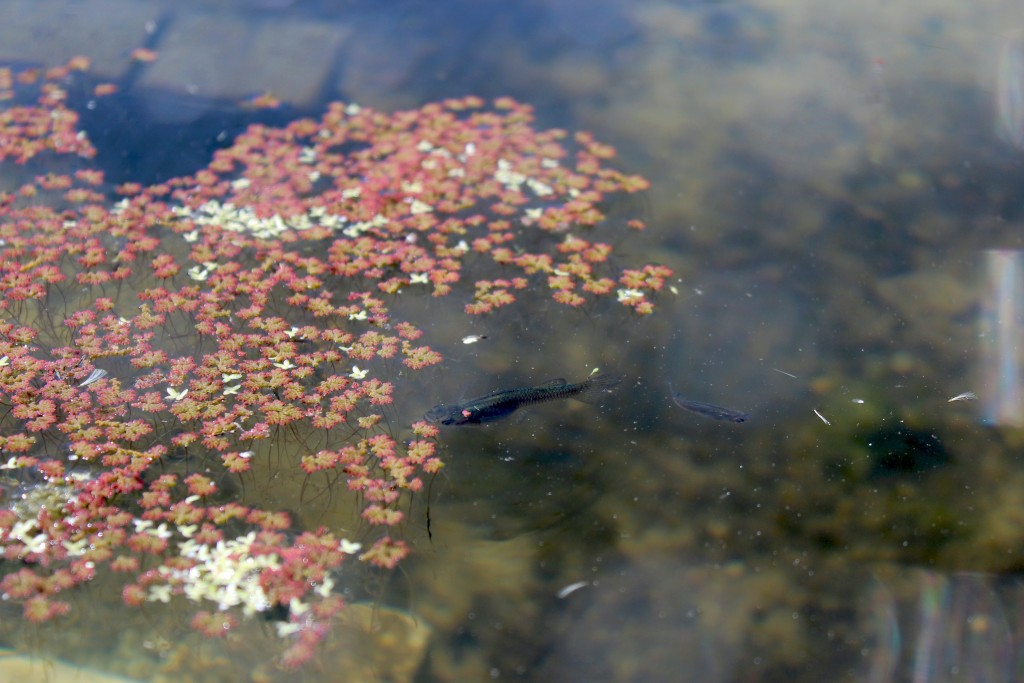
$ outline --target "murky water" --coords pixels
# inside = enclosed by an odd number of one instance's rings
[[[539,405],[491,426],[443,429],[440,439],[446,467],[414,509],[407,536],[415,552],[392,577],[355,576],[342,579],[354,607],[348,629],[331,641],[305,680],[334,680],[341,665],[357,680],[432,681],[1013,681],[1024,676],[1021,590],[1015,575],[1024,567],[1024,472],[1019,461],[1021,417],[991,407],[1021,380],[1021,284],[993,287],[989,251],[998,249],[1018,268],[1024,235],[1021,18],[1014,2],[694,2],[548,0],[516,4],[464,2],[345,3],[301,1],[154,4],[153,49],[191,14],[216,22],[304,22],[340,32],[314,99],[267,114],[236,107],[237,100],[150,86],[143,67],[122,74],[118,98],[93,103],[85,90],[74,95],[111,181],[158,182],[201,166],[251,121],[282,123],[338,98],[392,111],[462,94],[514,97],[537,107],[539,126],[587,130],[619,149],[618,165],[653,183],[643,199],[610,207],[612,216],[641,214],[649,230],[612,236],[619,258],[666,263],[676,274],[654,317],[632,317],[607,304],[573,316],[541,296],[484,318],[466,318],[459,301],[418,299],[401,311],[447,359],[443,365],[403,381],[388,419],[405,426],[436,404],[558,378],[579,382],[595,367],[625,376],[617,392],[599,404],[564,402]],[[184,611],[89,605],[89,594],[110,595],[98,584],[73,597],[77,619],[29,627],[5,615],[0,636],[13,648],[141,677],[248,680],[271,629],[255,621],[230,645],[205,644],[194,662],[176,645],[188,628]],[[297,485],[270,493],[310,526],[344,524],[354,503],[322,486],[308,497]],[[673,405],[667,382],[688,397],[750,413],[743,424],[704,420]],[[300,71],[308,65],[282,57],[278,69]],[[982,400],[948,402],[965,390]]]

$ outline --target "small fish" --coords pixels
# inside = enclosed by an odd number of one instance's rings
[[[437,404],[423,416],[429,422],[447,425],[478,424],[499,420],[510,415],[522,406],[558,399],[571,398],[579,400],[586,400],[597,394],[609,392],[621,382],[621,378],[614,375],[601,374],[592,376],[586,380],[578,383],[569,383],[563,378],[554,379],[535,387],[524,387],[495,391],[476,398],[453,404]]]
[[[673,400],[679,407],[696,414],[710,419],[742,423],[749,419],[749,414],[744,412],[703,402],[686,399],[681,393],[675,392],[670,383],[669,387]]]
[[[564,599],[574,592],[580,589],[590,585],[590,581],[579,581],[568,585],[559,590],[556,595],[560,599]]]
[[[959,394],[949,399],[948,398],[948,402],[955,402],[971,400],[976,400],[977,398],[976,394],[970,391],[966,391]]]
[[[107,376],[108,372],[106,370],[95,368],[85,380],[78,385],[79,388],[87,386]]]

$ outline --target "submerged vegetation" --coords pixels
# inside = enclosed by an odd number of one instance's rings
[[[402,389],[395,377],[442,362],[419,328],[391,312],[396,297],[449,297],[473,316],[515,303],[518,291],[544,291],[570,309],[606,297],[643,316],[670,271],[652,264],[616,271],[607,262],[613,248],[589,233],[609,221],[601,209],[610,194],[645,190],[647,181],[604,166],[615,151],[584,134],[534,130],[530,107],[506,99],[489,106],[473,96],[389,114],[338,102],[319,119],[301,119],[279,129],[255,125],[195,174],[147,187],[133,182],[109,189],[101,171],[87,165],[95,151],[66,103],[65,86],[85,60],[43,74],[0,69],[0,160],[3,170],[0,215],[0,459],[4,498],[0,515],[4,598],[22,602],[25,620],[40,623],[69,612],[68,592],[103,575],[116,578],[126,605],[194,601],[193,628],[208,636],[223,636],[252,614],[274,615],[286,666],[306,663],[345,604],[336,586],[339,567],[354,560],[386,572],[407,556],[407,502],[443,464],[436,454],[436,426],[400,414],[401,439],[387,427],[384,411]],[[308,486],[321,491],[348,491],[360,504],[347,527],[306,525],[287,511],[301,506]],[[466,264],[486,277],[467,279]]]

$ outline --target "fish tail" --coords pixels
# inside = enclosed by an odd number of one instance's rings
[[[597,402],[601,400],[605,394],[610,393],[618,385],[622,382],[622,376],[614,374],[601,374],[590,377],[580,384],[580,391],[571,397],[584,402]]]

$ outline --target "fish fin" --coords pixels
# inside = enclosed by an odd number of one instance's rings
[[[594,404],[599,403],[604,399],[606,394],[611,392],[618,385],[622,382],[622,376],[613,374],[600,374],[589,378],[584,382],[585,386],[582,391],[573,396],[574,399],[582,402]]]
[[[531,410],[532,406],[526,405],[517,409],[509,420],[510,423],[514,425],[521,425],[531,417]]]
[[[539,385],[535,388],[551,388],[564,386],[568,384],[567,380],[563,378],[555,378]]]

